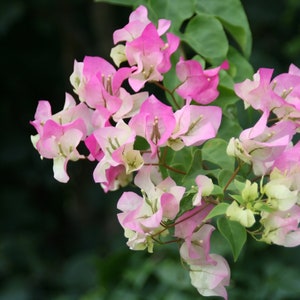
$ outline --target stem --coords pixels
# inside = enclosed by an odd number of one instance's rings
[[[237,167],[231,176],[223,189],[223,193],[224,193],[230,184],[236,176],[238,173],[240,169],[242,164],[240,162],[238,166],[239,167]]]
[[[155,238],[154,235],[150,237],[152,238],[152,239],[159,244],[164,245],[162,244],[167,244],[176,243],[180,242],[181,239],[175,239],[163,242]]]
[[[180,109],[180,106],[176,100],[172,91],[171,91],[162,84],[160,82],[154,81],[153,83],[160,88],[166,92],[171,96],[174,103],[177,109]]]
[[[164,165],[165,163],[165,161],[167,153],[168,148],[166,146],[163,150],[163,151],[161,158],[158,153],[159,158],[163,163]]]
[[[196,215],[206,208],[210,203],[206,203],[206,204],[199,208],[200,209],[196,211],[192,214],[191,215],[184,218],[179,221],[176,222],[168,225],[168,224],[161,224],[164,228],[161,230],[152,235],[151,236],[152,239],[157,242],[161,244],[165,243],[166,244],[176,242],[178,242],[182,239],[177,239],[171,240],[167,242],[162,242],[155,238],[157,236],[158,236],[170,228],[174,227],[179,224],[183,222]],[[202,223],[201,226],[206,222],[200,222]]]
[[[184,175],[188,174],[187,173],[183,171],[172,167],[164,163],[152,163],[148,164],[144,164],[147,165],[160,166],[165,167],[165,168],[174,172],[177,173]]]
[[[162,156],[161,157],[158,153],[158,157],[160,161],[160,165],[174,172],[184,175],[188,174],[187,173],[183,171],[176,169],[166,164],[166,161],[165,163],[168,148],[166,146],[163,150]]]
[[[159,162],[160,163],[155,163],[145,164],[146,165],[150,165],[166,167],[165,168],[179,174],[186,175],[187,173],[183,171],[172,167],[166,164],[166,161],[165,163],[168,148],[166,146],[163,150],[162,154],[161,156],[158,150],[157,155]]]
[[[196,215],[206,208],[209,204],[208,202],[207,204],[206,204],[198,210],[194,212],[194,213],[187,217],[183,218],[183,219],[172,224],[167,227],[169,228],[175,226],[183,222]]]
[[[153,235],[151,236],[152,238],[158,235],[159,235],[168,229],[173,227],[181,223],[198,214],[199,213],[209,205],[209,203],[207,203],[207,204],[200,208],[192,214],[191,215],[184,218],[179,221],[176,222],[168,225],[163,225],[164,227],[163,229],[157,232]]]
[[[177,173],[184,175],[187,175],[187,173],[178,169],[177,169],[165,164],[164,162],[162,165],[164,168],[165,166],[165,168]]]

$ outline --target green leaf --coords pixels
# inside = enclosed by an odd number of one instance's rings
[[[135,139],[133,148],[136,150],[147,150],[151,147],[150,146],[148,142],[145,138],[142,137],[137,135]]]
[[[234,260],[236,262],[246,241],[247,237],[246,229],[238,222],[229,220],[229,219],[224,216],[220,217],[217,221],[217,225],[220,232],[225,238],[228,242],[230,244]]]
[[[195,2],[196,12],[201,13],[206,13],[219,19],[224,27],[231,35],[233,39],[237,42],[241,49],[244,55],[248,58],[250,55],[252,48],[252,36],[246,14],[240,0],[228,0],[224,1],[216,0],[196,0]]]
[[[233,170],[223,169],[219,172],[218,177],[218,183],[222,188],[226,188],[225,187],[231,179],[231,178],[233,174]],[[232,181],[227,188],[227,190],[230,189],[233,184]]]
[[[228,73],[228,72],[224,70],[220,70],[219,75],[219,87],[222,87],[227,89],[231,91],[234,91],[234,82],[232,78]]]
[[[194,207],[193,205],[193,201],[194,193],[190,193],[188,194],[187,194],[181,199],[180,204],[180,210],[177,216],[178,217],[182,215],[184,213],[190,210]]]
[[[216,198],[222,199],[224,195],[223,189],[218,185],[214,184],[214,188],[211,194],[211,195],[216,196],[218,197]]]
[[[236,195],[230,194],[230,197],[235,200],[240,204],[243,204],[244,202],[244,201],[241,195]]]
[[[222,168],[220,169],[225,169],[233,172],[234,170],[235,162],[235,158],[227,155],[226,152],[227,147],[228,143],[224,140],[219,138],[215,138],[215,139],[210,140],[205,143],[202,149],[202,159],[210,162],[220,167]]]
[[[195,154],[193,153],[198,149],[195,147],[185,147],[179,151],[175,151],[168,147],[165,147],[162,151],[162,155],[164,158],[164,164],[170,167],[169,169],[162,165],[160,169],[164,178],[168,176],[172,177],[176,183],[181,185],[186,183],[182,180],[189,171],[194,163],[194,158]]]
[[[245,181],[240,181],[236,179],[234,180],[234,184],[238,192],[239,191],[241,193],[243,189],[244,189],[246,184]]]
[[[227,110],[226,116],[224,110],[224,116],[223,114],[221,125],[218,131],[217,137],[227,141],[231,140],[230,139],[230,138],[239,136],[239,135],[242,130],[242,128],[235,118],[233,120],[231,115],[228,119],[227,114],[228,116],[231,112],[230,111],[230,107],[227,107],[228,112]],[[235,113],[233,112],[232,112],[233,114]]]
[[[269,206],[269,205],[262,201],[259,201],[255,203],[254,207],[256,210],[263,211],[269,213],[271,213],[275,211],[275,209]]]
[[[213,176],[213,178],[218,179],[219,175],[219,172],[222,170],[219,168],[214,168],[217,166],[213,165],[212,168],[204,169],[206,170],[201,171],[201,174],[205,175],[212,178]],[[205,167],[207,167],[207,163],[205,161]]]
[[[230,204],[226,203],[222,202],[224,203],[220,203],[214,207],[206,217],[204,220],[205,221],[210,219],[216,216],[222,215],[225,214],[227,209],[229,205]]]
[[[179,60],[180,56],[179,50],[171,56],[171,61],[172,65],[170,70],[166,73],[164,75],[163,83],[165,87],[167,87],[171,92],[177,86],[181,83],[180,82],[177,76],[176,71],[176,65]],[[178,106],[181,107],[183,106],[185,102],[177,93],[173,93],[172,97],[169,92],[166,92],[165,94],[168,101],[170,103],[174,110],[178,110]]]
[[[198,14],[189,21],[185,30],[184,34],[182,34],[182,40],[186,42],[196,53],[204,57],[208,61],[212,64],[219,64],[224,61],[227,55],[228,49],[228,43],[227,38],[222,25],[219,20],[210,15],[202,14]]]
[[[201,150],[199,149],[197,149],[193,154],[192,160],[190,164],[189,163],[189,168],[187,171],[187,175],[182,178],[182,183],[188,188],[189,188],[194,185],[195,185],[195,179],[197,175],[201,174],[202,169],[202,165]]]
[[[170,31],[179,34],[181,25],[185,20],[190,18],[194,13],[194,5],[193,0],[184,0],[186,1],[178,0],[150,0],[144,1],[144,5],[148,7],[149,15],[149,19],[152,21],[156,21],[159,19],[167,19],[172,21]]]
[[[229,46],[228,57],[228,59],[230,63],[230,68],[228,71],[233,78],[235,82],[240,82],[252,77],[254,72],[252,66],[246,58],[242,55],[234,48],[231,46]]]

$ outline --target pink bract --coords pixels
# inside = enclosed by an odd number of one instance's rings
[[[162,103],[152,94],[147,100],[145,100],[141,106],[139,113],[132,118],[129,122],[129,126],[136,132],[136,134],[143,137],[147,140],[151,147],[151,152],[154,156],[157,152],[157,148],[165,145],[167,141],[170,137],[175,127],[175,118],[171,107]]]
[[[172,140],[180,139],[185,146],[198,146],[202,144],[209,139],[214,138],[216,135],[220,125],[221,124],[222,112],[221,108],[216,106],[205,106],[191,105],[187,104],[180,109],[175,112],[174,115],[176,120],[176,124],[175,131],[172,133],[171,138]]]
[[[159,36],[155,27],[151,22],[145,28],[141,35],[141,36],[126,44],[125,52],[130,66],[136,66],[129,78],[129,83],[135,92],[139,91],[147,81],[162,81],[163,77],[162,74],[168,71],[171,68],[170,59],[171,54],[175,52],[179,44],[179,38],[171,34],[167,34],[167,44]]]
[[[219,92],[217,88],[219,81],[219,71],[222,69],[228,68],[228,63],[226,62],[219,67],[211,69],[204,70],[199,62],[195,60],[185,60],[182,57],[176,66],[176,73],[179,79],[183,83],[175,90],[178,94],[189,102],[193,100],[201,104],[208,104],[215,100],[218,96]]]
[[[129,17],[129,23],[122,28],[117,30],[113,34],[113,38],[114,44],[124,41],[129,42],[139,37],[142,33],[147,25],[152,22],[148,18],[148,11],[146,7],[141,4],[137,9],[132,12]],[[170,20],[162,19],[158,19],[158,26],[157,31],[160,36],[164,34],[169,28],[171,24]]]

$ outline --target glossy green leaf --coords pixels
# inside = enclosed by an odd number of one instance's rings
[[[177,216],[178,217],[184,213],[190,210],[194,207],[193,204],[193,200],[194,194],[191,193],[186,195],[181,199],[180,204],[180,210]]]
[[[232,118],[228,118],[224,113],[222,120],[222,122],[218,132],[218,134],[217,136],[227,141],[229,141],[231,137],[238,137],[239,135],[242,130],[242,128],[239,124],[235,118],[235,120],[231,117]],[[232,109],[230,108],[232,107],[228,107],[228,110]],[[230,110],[229,112],[226,113],[230,113]],[[234,107],[231,108],[234,109]]]
[[[240,181],[236,179],[234,180],[234,184],[238,192],[239,191],[241,193],[243,189],[244,189],[246,184],[245,181]]]
[[[213,104],[222,108],[222,113],[228,117],[233,116],[233,113],[236,114],[236,102],[241,101],[239,97],[235,94],[234,89],[234,82],[232,77],[226,71],[222,70],[219,74],[219,84],[218,88],[219,94],[218,98],[215,100]],[[236,121],[236,116],[234,116],[234,120]],[[234,106],[235,110],[233,112],[233,108]]]
[[[229,171],[233,171],[234,170],[235,162],[235,158],[231,157],[226,154],[226,150],[228,143],[224,140],[219,138],[215,138],[215,139],[210,140],[205,143],[202,149],[202,159],[212,163],[220,167]]]
[[[136,150],[147,150],[151,147],[150,146],[148,142],[145,138],[142,137],[137,135],[135,139],[133,148]]]
[[[171,61],[172,65],[170,70],[166,73],[164,74],[163,85],[169,89],[165,93],[166,97],[170,105],[173,107],[174,111],[183,106],[185,101],[185,100],[180,97],[177,93],[172,93],[172,89],[173,91],[180,83],[176,73],[176,65],[179,60],[180,54],[177,50],[171,57]]]
[[[223,199],[224,194],[223,189],[219,186],[215,184],[214,183],[214,188],[211,194],[212,196],[216,196],[216,198]]]
[[[186,42],[195,52],[203,57],[212,64],[219,64],[224,61],[227,55],[228,49],[228,41],[222,25],[219,20],[212,16],[204,14],[196,14],[188,23],[183,35],[182,36],[182,40]]]
[[[235,82],[240,82],[248,78],[252,77],[254,72],[252,66],[246,58],[239,52],[234,48],[231,45],[229,48],[228,55],[228,59],[230,63],[230,68],[228,71],[230,75],[231,75]]]
[[[175,151],[168,147],[167,147],[162,150],[161,155],[164,161],[162,162],[165,164],[160,166],[160,169],[164,178],[170,176],[175,180],[177,184],[182,185],[184,176],[188,173],[192,166],[194,162],[194,158],[195,154],[194,153],[196,149],[195,147],[185,147],[179,151]]]
[[[178,34],[181,26],[184,21],[192,16],[194,12],[194,5],[193,0],[184,0],[186,1],[178,0],[148,0],[142,2],[148,7],[149,13],[149,18],[155,21],[159,19],[167,19],[172,21],[170,30],[175,33]]]
[[[216,0],[195,0],[196,12],[209,14],[219,19],[226,30],[230,33],[233,38],[238,44],[246,57],[249,57],[252,49],[252,35],[249,26],[248,20],[243,7],[240,0],[228,0],[224,1]]]
[[[195,185],[195,180],[196,176],[202,173],[202,162],[201,153],[200,149],[197,149],[193,154],[191,163],[189,164],[189,168],[187,171],[186,177],[185,175],[182,180],[182,181],[184,185],[188,188],[189,188],[194,185]]]
[[[240,204],[243,204],[244,202],[244,201],[241,195],[234,195],[230,194],[230,197],[235,200]]]
[[[228,203],[220,203],[214,207],[206,217],[204,221],[208,220],[216,216],[219,216],[225,214],[227,209],[229,205]]]
[[[220,232],[225,238],[228,242],[230,244],[234,260],[236,262],[246,241],[247,237],[246,229],[239,223],[235,221],[230,220],[224,216],[225,217],[220,217],[217,221],[217,225]]]
[[[219,172],[218,177],[218,184],[223,188],[227,187],[226,188],[226,190],[230,189],[233,184],[233,182],[230,182],[233,172],[232,170],[224,169],[223,169]],[[229,182],[229,186],[228,184]]]

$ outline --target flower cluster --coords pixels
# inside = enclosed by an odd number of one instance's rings
[[[196,175],[193,168],[193,185],[184,181],[189,174],[180,167],[184,162],[185,156],[176,154],[187,148],[200,149],[205,142],[216,137],[221,123],[223,109],[211,103],[218,98],[219,72],[230,67],[227,61],[216,67],[206,69],[195,59],[187,59],[183,56],[179,57],[174,70],[178,84],[167,88],[163,82],[165,74],[172,71],[171,57],[180,47],[180,38],[167,32],[171,24],[170,20],[160,19],[157,26],[149,20],[146,7],[140,6],[130,14],[128,24],[113,33],[114,46],[111,51],[112,64],[103,58],[86,56],[81,63],[75,60],[70,80],[78,99],[78,104],[70,94],[66,93],[64,108],[53,115],[49,101],[39,101],[34,120],[30,122],[38,133],[30,138],[41,157],[53,159],[54,178],[61,182],[69,182],[67,167],[69,162],[84,159],[96,162],[92,177],[107,193],[133,183],[141,192],[125,191],[116,204],[119,211],[117,216],[128,240],[129,249],[154,251],[155,245],[174,242],[178,243],[180,256],[189,271],[192,285],[204,296],[216,295],[227,299],[226,287],[230,280],[230,271],[228,263],[222,256],[210,252],[210,238],[214,230],[213,217],[220,215],[246,229],[256,240],[287,246],[300,245],[300,231],[298,227],[300,220],[299,194],[300,184],[300,143],[295,143],[295,138],[300,126],[300,70],[292,64],[288,73],[280,75],[271,80],[272,70],[260,69],[254,76],[253,82],[249,79],[235,85],[235,92],[244,101],[246,108],[250,106],[262,114],[254,127],[243,130],[238,138],[233,138],[228,142],[227,155],[237,157],[237,168],[219,194],[218,177],[210,176],[202,167]],[[255,176],[252,181],[250,177],[243,182],[234,179],[244,165],[251,165]],[[80,145],[84,145],[82,154],[78,149]],[[155,93],[157,87],[161,89],[163,93]],[[167,159],[171,151],[173,159]]]
[[[262,177],[259,192],[257,183],[246,182],[240,197],[232,203],[227,211],[229,217],[240,222],[247,227],[251,227],[255,222],[255,218],[259,219],[261,227],[253,232],[254,237],[265,242],[291,247],[300,245],[300,231],[299,227],[300,217],[300,195],[299,191],[300,167],[300,143],[297,139],[297,134],[300,130],[300,69],[291,63],[288,73],[280,74],[272,79],[273,69],[262,68],[253,76],[253,80],[248,79],[235,85],[235,92],[244,102],[246,107],[250,106],[261,113],[261,117],[253,127],[243,130],[238,138],[231,138],[226,152],[238,158],[241,163],[251,164],[255,175]],[[267,183],[262,179],[268,178]]]

